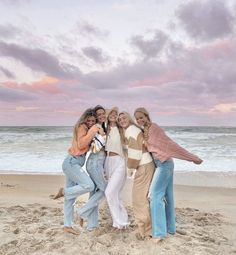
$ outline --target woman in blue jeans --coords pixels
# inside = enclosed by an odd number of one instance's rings
[[[105,125],[106,119],[106,112],[103,106],[98,105],[93,109],[96,115],[97,123],[100,127],[97,134],[94,139],[95,148],[91,147],[91,152],[87,160],[86,169],[95,185],[95,189],[90,192],[90,196],[88,201],[83,206],[79,208],[76,212],[80,219],[80,225],[83,226],[84,220],[87,220],[87,229],[90,231],[95,230],[98,226],[99,204],[101,200],[105,197],[105,191],[107,184],[105,177],[104,168],[104,164],[106,155],[105,150],[106,129]]]
[[[54,197],[54,200],[64,196],[64,231],[70,233],[77,235],[80,233],[72,227],[74,210],[74,203],[77,197],[85,193],[93,191],[95,187],[93,182],[86,172],[82,168],[85,162],[86,153],[89,149],[90,144],[99,129],[96,123],[95,112],[91,109],[87,109],[81,117],[74,127],[72,144],[68,151],[69,153],[65,159],[63,163],[62,168],[66,178],[66,183],[65,188],[60,188],[58,192]]]
[[[167,233],[171,234],[175,234],[176,230],[175,219],[174,198],[173,191],[173,179],[174,163],[172,158],[176,158],[189,161],[199,165],[203,161],[197,156],[189,152],[180,146],[165,134],[164,130],[156,124],[151,122],[149,114],[145,108],[141,107],[135,110],[134,115],[138,124],[143,128],[144,134],[145,144],[149,152],[151,152],[157,168],[153,177],[150,188],[150,202],[152,225],[152,239],[154,243],[157,243],[167,236]]]

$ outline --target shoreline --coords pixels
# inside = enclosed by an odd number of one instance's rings
[[[174,184],[177,185],[189,186],[204,187],[210,187],[229,188],[233,189],[236,188],[236,172],[232,171],[224,172],[208,171],[176,171],[174,174]],[[64,176],[63,172],[37,172],[15,171],[10,171],[0,170],[0,177],[4,175],[23,175],[28,176],[26,175],[37,176]]]

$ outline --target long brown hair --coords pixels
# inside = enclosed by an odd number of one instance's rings
[[[93,109],[96,115],[96,120],[97,118],[97,111],[102,109],[102,111],[103,109],[105,113],[106,111],[104,107],[100,105],[98,105],[93,108]],[[107,129],[106,124],[104,121],[101,125],[105,133],[107,133]]]
[[[77,140],[77,135],[79,127],[84,124],[85,126],[85,121],[86,121],[88,117],[95,117],[96,119],[96,114],[93,108],[89,108],[84,111],[86,112],[84,112],[76,123],[73,129],[73,139],[76,140]]]

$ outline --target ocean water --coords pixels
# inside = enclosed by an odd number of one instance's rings
[[[72,137],[72,127],[0,127],[0,171],[17,171],[21,172],[58,173],[62,172],[61,166],[64,159],[67,154],[67,150],[70,145]],[[204,160],[204,164],[198,165],[186,161],[175,159],[175,171],[194,171],[227,172],[232,171],[236,173],[236,127],[163,127],[171,138],[188,150],[196,154]]]

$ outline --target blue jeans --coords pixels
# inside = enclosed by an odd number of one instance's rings
[[[174,164],[172,159],[162,163],[160,160],[155,160],[155,163],[158,167],[155,172],[153,178],[150,189],[150,202],[152,225],[152,235],[155,239],[155,237],[166,237],[168,233],[173,234],[176,232],[175,217],[174,201],[173,192],[173,178]]]
[[[63,163],[62,168],[66,178],[66,186],[64,190],[64,226],[68,227],[72,226],[74,210],[74,206],[73,206],[75,201],[78,196],[91,191],[94,190],[94,184],[90,177],[88,175],[82,168],[84,164],[85,160],[85,155],[78,156],[74,156],[68,155],[65,159]]]
[[[105,191],[107,184],[107,182],[104,177],[104,164],[106,155],[104,151],[103,150],[97,153],[91,153],[87,161],[86,168],[86,169],[95,185],[95,189],[91,192],[90,193],[90,197],[86,204],[78,209],[77,212],[80,216],[81,218],[86,219],[88,223],[87,228],[88,230],[92,230],[98,227],[98,212],[99,214],[98,207],[99,203],[101,200],[105,195]]]

